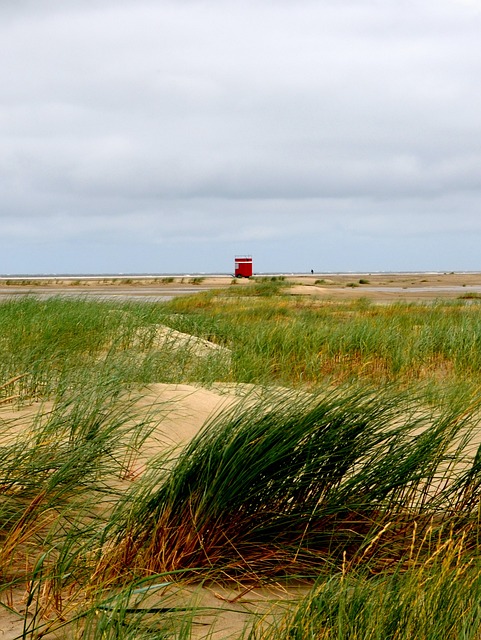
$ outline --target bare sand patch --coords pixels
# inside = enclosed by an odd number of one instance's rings
[[[290,607],[302,597],[307,595],[309,587],[301,584],[291,585],[287,588],[280,583],[275,583],[261,588],[257,585],[235,584],[228,586],[209,582],[203,584],[189,585],[173,584],[153,592],[152,596],[143,599],[140,606],[144,610],[160,607],[185,608],[187,617],[191,612],[193,622],[191,639],[198,640],[205,638],[212,640],[220,640],[237,639],[242,636],[242,632],[255,624],[265,629],[274,623],[277,617],[287,612]]]
[[[196,357],[205,357],[211,355],[214,351],[221,354],[230,360],[231,356],[231,350],[227,348],[197,336],[178,331],[165,325],[156,324],[138,330],[137,335],[137,340],[141,343],[147,340],[151,341],[152,348],[157,349],[161,349],[167,346],[175,348],[188,348]]]
[[[155,426],[152,432],[143,445],[141,457],[145,460],[169,448],[185,445],[195,436],[209,419],[231,406],[235,399],[234,394],[221,394],[213,390],[186,384],[170,384],[156,383],[149,386],[135,404],[136,409],[149,416]]]

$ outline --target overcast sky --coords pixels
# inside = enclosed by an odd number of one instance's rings
[[[0,273],[231,272],[235,254],[253,254],[255,271],[481,270],[481,0],[0,0]]]

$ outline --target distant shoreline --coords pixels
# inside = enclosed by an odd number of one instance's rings
[[[0,274],[0,281],[7,280],[23,280],[27,279],[36,280],[116,280],[129,278],[142,279],[169,278],[190,278],[194,277],[207,278],[221,278],[234,277],[232,272],[188,272],[182,273],[160,272],[158,273],[80,273],[76,274],[66,273],[5,274]],[[253,277],[322,277],[389,276],[418,276],[481,275],[481,271],[345,271],[293,272],[255,272]]]
[[[231,274],[162,274],[68,275],[0,276],[0,295],[3,299],[30,294],[42,297],[63,296],[82,296],[151,301],[158,301],[215,289],[226,289],[236,284],[239,294],[242,288],[256,285],[256,278],[281,279],[285,282],[281,292],[292,295],[307,296],[320,300],[352,300],[367,299],[377,303],[434,301],[440,299],[481,299],[481,272],[409,272],[325,273],[284,274],[280,273],[264,274],[255,274],[252,279],[236,278]]]

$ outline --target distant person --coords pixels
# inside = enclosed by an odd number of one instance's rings
[[[311,270],[311,274],[313,275],[314,274],[314,270],[312,268]]]

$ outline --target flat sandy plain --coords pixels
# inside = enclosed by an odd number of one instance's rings
[[[300,274],[287,274],[283,276],[290,286],[285,291],[294,295],[307,295],[330,299],[355,299],[366,297],[375,302],[386,303],[390,301],[432,301],[438,299],[455,299],[460,297],[481,296],[481,273],[398,273]],[[103,297],[150,299],[160,300],[201,291],[229,287],[234,282],[239,286],[249,286],[258,278],[280,277],[276,275],[257,275],[252,279],[236,279],[229,275],[202,276],[196,275],[166,277],[159,276],[75,277],[64,278],[44,277],[0,278],[0,297],[20,294],[33,293],[39,296],[64,295],[81,295]]]

